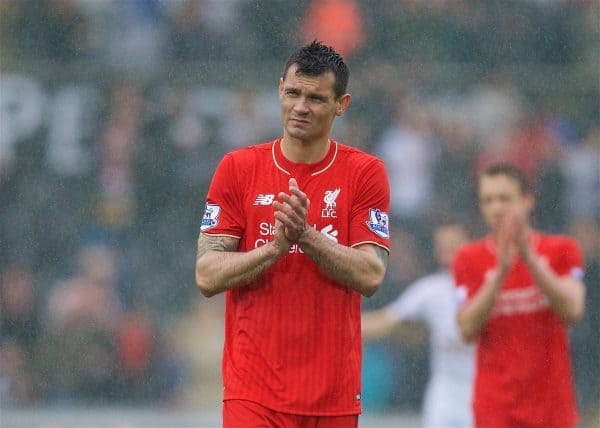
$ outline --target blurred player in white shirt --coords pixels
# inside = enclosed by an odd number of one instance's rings
[[[437,227],[433,235],[435,255],[441,270],[418,280],[413,283],[395,300],[379,310],[364,313],[362,317],[362,333],[365,340],[378,339],[390,334],[405,321],[420,321],[426,324],[430,333],[430,375],[423,402],[423,427],[428,428],[467,428],[472,427],[471,392],[474,369],[474,346],[463,343],[456,320],[456,313],[459,302],[456,296],[454,281],[451,275],[450,268],[456,250],[469,239],[464,226],[458,223],[446,223]]]

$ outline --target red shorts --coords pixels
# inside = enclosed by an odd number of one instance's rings
[[[223,406],[223,428],[358,428],[358,415],[330,416],[310,416],[290,414],[274,411],[259,404],[250,401],[242,400],[225,400]]]
[[[576,426],[576,424],[561,424],[563,423],[555,424],[542,423],[524,424],[523,422],[517,421],[507,415],[495,414],[481,414],[475,413],[475,427],[478,428],[572,428]]]
[[[512,421],[510,417],[506,416],[503,416],[499,414],[493,415],[488,414],[484,415],[476,413],[474,418],[475,420],[475,428],[520,428],[516,422]]]

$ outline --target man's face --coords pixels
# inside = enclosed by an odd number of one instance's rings
[[[493,232],[498,232],[503,219],[510,214],[522,215],[528,217],[533,207],[533,196],[528,193],[523,193],[518,182],[514,179],[508,176],[500,174],[491,176],[483,175],[479,181],[479,204],[480,210],[487,224]]]
[[[434,248],[437,261],[440,266],[447,269],[451,264],[456,251],[464,244],[468,241],[468,236],[462,226],[458,225],[445,225],[437,228],[434,233]]]
[[[318,76],[296,75],[297,65],[293,64],[288,70],[285,77],[279,80],[279,97],[281,108],[281,113],[285,134],[292,138],[308,142],[328,137],[335,117],[343,114],[349,103],[350,97],[347,93],[336,101],[334,90],[335,76],[331,71]]]

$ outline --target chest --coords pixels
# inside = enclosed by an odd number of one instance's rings
[[[536,283],[535,279],[526,266],[521,260],[517,259],[509,272],[495,301],[492,311],[492,319],[501,316],[517,316],[544,312],[549,309],[549,303],[546,297]],[[486,269],[478,272],[480,285],[485,281],[485,273],[496,265],[495,257],[491,257]],[[549,254],[540,254],[549,260],[551,267],[553,261]]]
[[[507,274],[503,287],[503,290],[527,288],[535,285],[535,280],[524,262],[517,258]],[[481,257],[482,263],[479,263],[475,268],[474,277],[475,281],[474,285],[479,285],[484,283],[487,272],[497,267],[498,263],[497,258],[495,254],[486,254]],[[546,258],[549,261],[551,268],[555,262],[550,254],[540,254],[541,256]]]
[[[293,175],[298,182],[299,187],[309,198],[308,225],[313,227],[334,241],[346,244],[348,240],[348,231],[352,215],[352,205],[355,191],[351,174],[345,173],[336,167],[323,173],[314,175],[300,171]],[[290,176],[276,169],[258,169],[243,180],[247,185],[244,191],[241,203],[244,217],[246,219],[245,232],[247,239],[252,240],[255,244],[266,243],[275,233],[273,201],[277,200],[280,192],[289,193],[289,180]]]
[[[458,326],[456,322],[456,313],[458,309],[458,305],[454,289],[454,284],[450,282],[447,284],[441,284],[436,288],[436,292],[434,296],[428,300],[427,311],[427,322],[431,330],[432,340],[439,345],[444,346],[456,342],[459,338]]]

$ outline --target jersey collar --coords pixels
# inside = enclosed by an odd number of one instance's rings
[[[308,174],[309,175],[314,176],[326,171],[334,162],[337,156],[338,150],[338,144],[335,140],[330,140],[330,147],[328,152],[324,158],[317,162],[307,164],[292,162],[284,156],[281,150],[281,139],[276,139],[272,145],[272,155],[275,166],[288,175]]]

